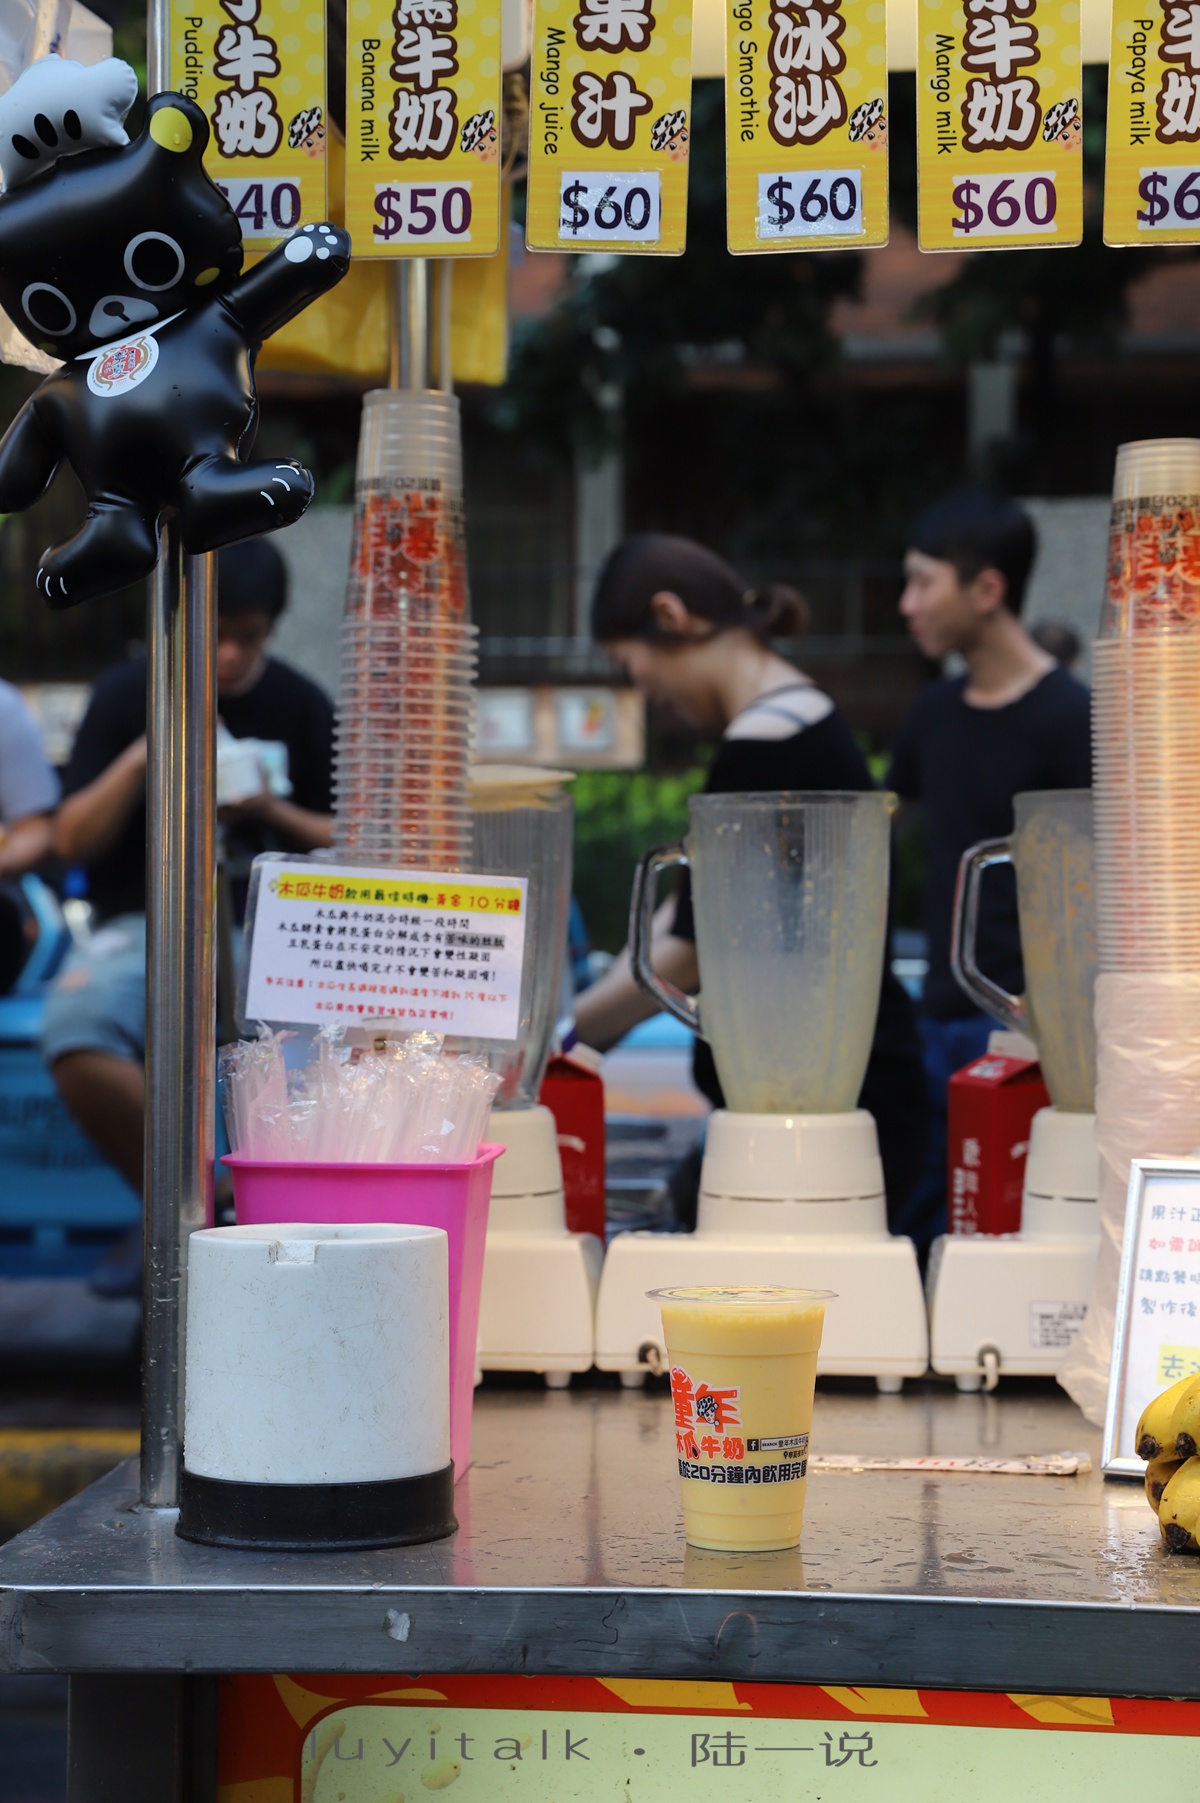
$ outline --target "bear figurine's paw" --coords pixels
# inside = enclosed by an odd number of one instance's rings
[[[351,251],[350,235],[342,229],[325,222],[317,225],[310,224],[300,228],[283,243],[283,254],[287,261],[299,264],[314,258],[319,262],[333,261],[338,267],[348,267]]]
[[[314,484],[311,473],[296,461],[241,463],[236,460],[215,457],[203,460],[189,471],[177,494],[184,550],[193,555],[203,554],[244,537],[290,525],[302,515],[313,498]]]

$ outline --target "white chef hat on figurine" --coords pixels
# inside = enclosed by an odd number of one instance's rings
[[[685,110],[678,110],[663,115],[653,123],[651,137],[651,151],[659,151],[665,149],[670,142],[684,130],[687,116]]]
[[[1044,141],[1051,142],[1069,125],[1073,122],[1079,111],[1078,101],[1073,97],[1054,104],[1047,112],[1043,129]]]
[[[5,193],[20,186],[64,156],[95,148],[124,146],[130,141],[122,123],[137,94],[137,78],[131,66],[112,56],[91,66],[50,54],[31,64],[0,99],[0,167]]]

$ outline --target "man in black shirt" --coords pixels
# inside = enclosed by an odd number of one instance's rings
[[[63,799],[56,827],[56,849],[65,860],[86,867],[96,930],[88,946],[68,963],[47,1005],[41,1048],[69,1110],[110,1161],[141,1193],[144,1102],[146,842],[146,663],[139,657],[108,671],[97,683],[66,768]],[[270,541],[259,538],[220,552],[218,574],[217,673],[219,718],[231,735],[286,744],[291,795],[283,799],[264,785],[260,794],[221,812],[225,862],[237,871],[263,850],[309,850],[332,842],[333,706],[318,685],[267,653],[267,641],[286,603],[286,577],[281,557]]]
[[[1014,795],[1025,791],[1091,786],[1089,692],[1032,639],[1019,616],[1037,544],[1032,521],[1016,503],[981,492],[963,491],[932,505],[918,520],[910,538],[900,610],[921,653],[937,662],[956,651],[966,663],[966,674],[930,683],[914,705],[895,743],[888,786],[923,810],[926,832],[925,926],[930,964],[922,1004],[922,1034],[936,1124],[929,1169],[910,1207],[927,1218],[906,1227],[921,1241],[940,1229],[945,1217],[945,1088],[948,1075],[984,1051],[992,1023],[977,1011],[953,979],[949,960],[955,887],[961,854],[973,843],[1012,832]],[[983,885],[977,945],[980,968],[1013,994],[1024,990],[1015,887],[1010,869],[989,874]]]

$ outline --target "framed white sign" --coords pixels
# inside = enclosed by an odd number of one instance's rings
[[[1143,1478],[1146,1463],[1135,1455],[1135,1426],[1146,1404],[1181,1377],[1200,1373],[1200,1159],[1158,1160],[1133,1160],[1128,1195],[1102,1453],[1104,1474]]]
[[[525,931],[528,914],[527,877],[385,870],[268,854],[254,861],[238,997],[239,1021],[294,1025],[352,1024],[357,1020],[393,1019],[407,1029],[514,1043],[520,1032]]]

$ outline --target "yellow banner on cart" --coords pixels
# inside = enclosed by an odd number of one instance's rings
[[[1076,245],[1083,237],[1080,0],[919,0],[917,53],[919,240],[924,251],[1002,249]]]
[[[204,167],[235,208],[247,250],[266,250],[301,224],[323,221],[327,212],[325,104],[326,50],[324,6],[314,0],[203,0],[199,5],[176,0],[171,8],[168,87],[192,99],[207,115],[211,136]]]
[[[1190,6],[1170,4],[1136,5],[1127,0],[1114,0],[1109,74],[1103,239],[1111,246],[1200,242],[1200,12]]]
[[[780,4],[778,0],[728,0],[726,75],[727,235],[731,253],[886,245],[888,234],[887,88],[886,13],[884,0],[816,0],[816,4]]]
[[[526,238],[530,249],[680,255],[685,247],[691,92],[692,0],[535,0],[531,81],[531,113]]]
[[[500,0],[350,0],[347,11],[347,93],[345,223],[358,258],[492,256],[499,248],[501,93]]]

